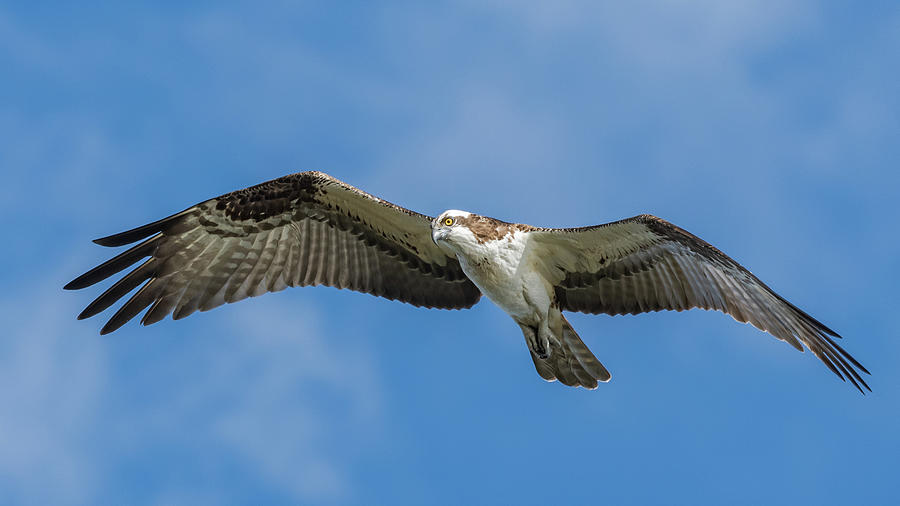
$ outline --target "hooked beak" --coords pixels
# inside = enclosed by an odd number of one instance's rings
[[[432,240],[436,246],[439,240],[443,240],[446,236],[448,232],[446,229],[440,228],[433,228],[431,234]]]

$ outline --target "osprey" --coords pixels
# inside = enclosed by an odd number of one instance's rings
[[[833,340],[839,335],[774,292],[749,271],[707,242],[655,216],[644,215],[591,227],[555,229],[512,223],[453,209],[434,218],[394,205],[320,172],[300,172],[207,200],[159,221],[93,241],[99,245],[113,247],[143,241],[68,283],[64,289],[80,289],[93,285],[149,257],[90,303],[77,319],[97,315],[142,284],[101,329],[101,334],[112,332],[149,307],[140,322],[147,326],[172,314],[175,320],[228,303],[294,286],[324,285],[362,292],[427,308],[460,309],[472,307],[484,294],[514,319],[521,329],[538,374],[546,380],[593,389],[610,379],[610,373],[595,357],[563,315],[562,311],[617,315],[664,310],[713,309],[727,313],[740,322],[747,322],[802,351],[805,344],[837,377],[849,379],[860,391],[870,389],[859,373],[868,371]]]

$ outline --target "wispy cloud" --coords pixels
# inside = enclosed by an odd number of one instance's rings
[[[289,303],[270,300],[264,305],[235,309],[232,328],[226,330],[242,337],[238,352],[211,361],[212,379],[241,391],[238,402],[225,409],[214,423],[212,429],[219,439],[247,460],[247,466],[275,487],[288,491],[297,500],[349,498],[355,493],[345,460],[354,458],[353,452],[347,452],[345,444],[361,445],[366,437],[358,425],[374,426],[381,411],[381,394],[378,377],[369,354],[345,340],[325,337],[318,324],[319,316],[313,311],[294,307]],[[208,396],[211,392],[193,392],[189,395]],[[338,450],[332,449],[335,442],[340,442]]]
[[[42,279],[13,297],[5,296],[0,303],[0,315],[5,325],[4,337],[0,341],[0,406],[4,407],[0,420],[0,485],[7,499],[32,503],[75,504],[90,502],[103,480],[96,449],[98,442],[96,428],[108,378],[107,355],[100,343],[72,335],[71,316],[74,306],[63,300],[54,280]]]
[[[323,338],[314,311],[298,309],[276,299],[262,304],[229,307],[230,316],[203,333],[216,334],[221,345],[198,337],[200,347],[185,343],[185,353],[164,359],[109,367],[112,343],[95,335],[93,327],[74,323],[75,299],[60,293],[57,278],[36,282],[35,289],[2,302],[2,317],[9,327],[0,345],[0,405],[5,409],[0,421],[0,486],[6,496],[30,503],[76,504],[112,500],[123,476],[114,469],[138,465],[160,445],[191,445],[195,450],[232,456],[246,473],[294,501],[330,501],[352,498],[355,493],[350,467],[363,453],[365,439],[377,433],[382,411],[378,372],[366,347],[353,347],[352,341]],[[216,487],[168,483],[167,471],[160,470],[164,479],[149,498],[165,503],[180,497],[213,497]],[[197,363],[190,371],[184,368],[186,358]],[[161,396],[148,388],[177,393]],[[138,378],[159,378],[148,385]],[[138,329],[148,339],[150,330]]]

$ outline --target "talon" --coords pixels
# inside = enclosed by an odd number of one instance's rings
[[[539,341],[535,343],[535,347],[534,352],[540,359],[544,360],[548,359],[550,355],[548,348],[549,348],[548,343],[544,342],[543,340],[539,340]]]

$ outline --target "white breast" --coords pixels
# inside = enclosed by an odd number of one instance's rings
[[[550,304],[549,286],[535,269],[530,251],[528,233],[517,231],[500,239],[480,243],[472,237],[472,241],[466,241],[458,254],[462,269],[483,293],[503,310],[518,320],[530,320],[536,313],[546,315]]]

